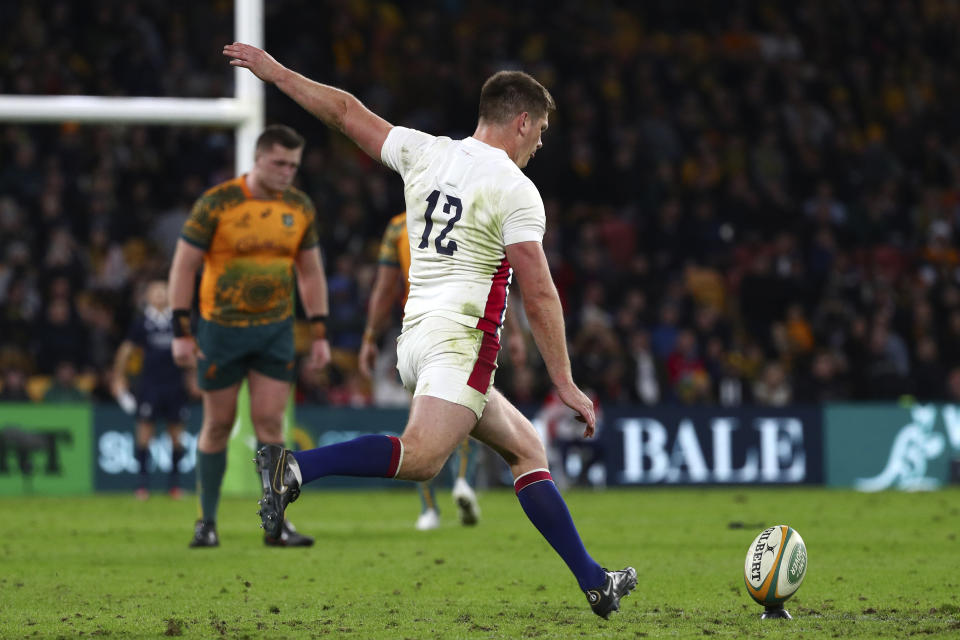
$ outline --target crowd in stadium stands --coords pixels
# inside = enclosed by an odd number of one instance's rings
[[[559,102],[543,147],[527,170],[544,197],[549,223],[544,245],[564,304],[575,377],[604,403],[784,404],[900,398],[960,401],[960,164],[959,5],[945,0],[732,3],[694,2],[457,1],[408,3],[355,0],[306,3],[266,2],[267,49],[295,70],[352,91],[391,122],[455,137],[470,135],[481,81],[498,68],[523,68],[545,83]],[[146,279],[164,271],[181,225],[195,197],[234,172],[231,131],[184,127],[0,124],[0,363],[3,399],[107,397],[106,374]],[[232,92],[232,73],[219,51],[232,37],[232,3],[120,2],[97,0],[85,8],[66,2],[0,4],[0,22],[8,26],[0,47],[0,93],[222,97]],[[401,182],[276,92],[268,89],[267,119],[292,125],[309,139],[299,182],[318,205],[331,299],[330,333],[338,355],[326,374],[301,378],[300,399],[341,404],[370,403],[370,390],[354,370],[380,234],[389,217],[403,208]],[[533,348],[526,363],[504,361],[497,382],[517,403],[542,401],[547,378]]]

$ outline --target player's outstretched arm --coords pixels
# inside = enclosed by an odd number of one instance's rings
[[[573,380],[566,342],[565,327],[561,304],[550,274],[545,254],[539,242],[521,242],[506,246],[506,256],[513,269],[523,297],[524,307],[534,339],[543,358],[549,375],[562,401],[577,413],[579,419],[586,423],[584,437],[591,437],[595,429],[595,414],[592,401],[577,387]]]
[[[327,125],[340,131],[350,138],[365,152],[377,161],[381,161],[381,149],[392,125],[368,109],[353,95],[337,88],[316,82],[283,66],[268,53],[254,46],[237,42],[223,46],[223,54],[230,58],[230,65],[248,69],[264,82],[272,83],[300,105]]]

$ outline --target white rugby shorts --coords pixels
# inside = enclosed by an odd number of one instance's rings
[[[440,398],[470,408],[480,419],[493,384],[497,356],[500,347],[499,337],[442,317],[428,316],[405,330],[397,340],[398,371],[405,388],[415,396],[426,395]]]

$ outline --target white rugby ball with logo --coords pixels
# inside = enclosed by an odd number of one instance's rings
[[[748,549],[745,560],[744,577],[747,590],[752,598],[761,605],[768,606],[780,605],[792,596],[803,582],[807,567],[807,552],[803,539],[797,531],[786,525],[777,525],[763,530],[754,540]]]

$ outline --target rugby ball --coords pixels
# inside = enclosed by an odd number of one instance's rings
[[[804,580],[807,567],[807,551],[803,540],[797,531],[786,525],[776,525],[763,530],[754,540],[747,551],[744,569],[744,578],[747,591],[756,602],[767,607],[782,604],[794,594]]]

